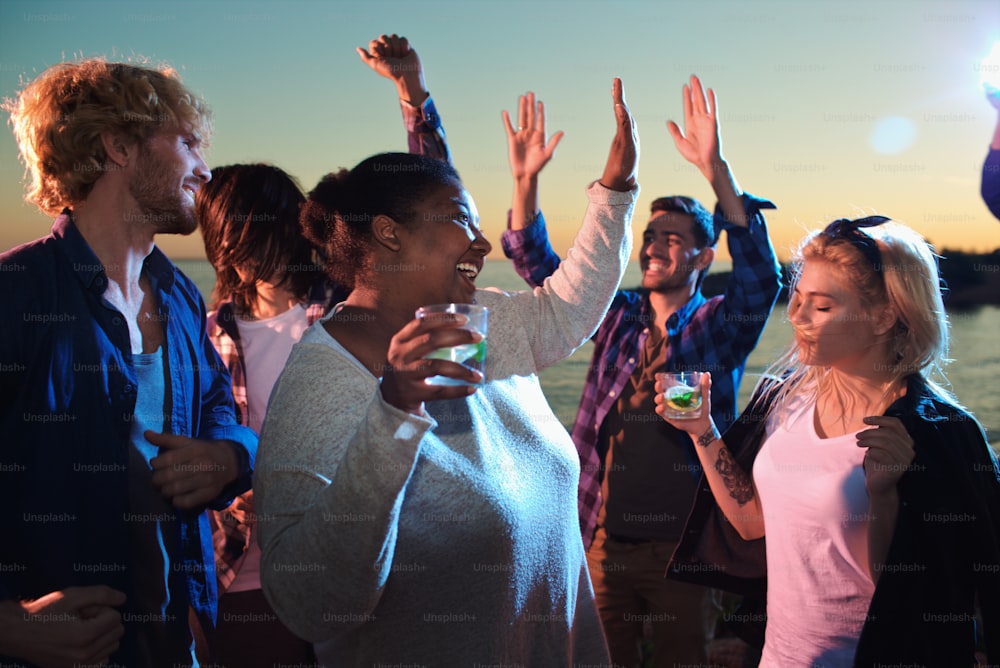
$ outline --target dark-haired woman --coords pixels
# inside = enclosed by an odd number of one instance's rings
[[[308,327],[347,294],[347,289],[328,280],[319,254],[303,234],[298,221],[299,209],[306,199],[298,183],[283,170],[267,164],[237,164],[213,169],[213,179],[197,193],[197,211],[207,255],[217,274],[207,332],[231,374],[238,421],[260,432],[271,390],[293,346]],[[260,552],[256,535],[253,493],[248,491],[222,512],[211,512],[221,604],[212,660],[222,665],[239,666],[309,663],[312,659],[312,644],[295,637],[281,625],[263,597],[260,582]],[[404,37],[382,35],[357,51],[364,63],[396,85],[410,150],[447,162],[449,153],[439,116],[426,90],[419,58]]]
[[[303,336],[276,386],[264,432],[256,479],[264,557],[263,582],[266,594],[283,621],[300,636],[316,641],[317,655],[325,665],[509,665],[540,666],[607,665],[609,661],[585,561],[575,503],[579,464],[572,442],[546,402],[536,373],[565,357],[587,340],[599,323],[619,283],[630,249],[629,224],[636,194],[637,138],[617,80],[614,95],[618,129],[602,179],[588,186],[590,205],[570,256],[545,285],[530,293],[476,289],[475,279],[491,246],[481,232],[475,206],[454,170],[445,164],[403,154],[383,154],[365,160],[343,178],[327,177],[313,190],[303,211],[303,225],[324,237],[332,268],[354,273],[352,294]],[[485,377],[459,363],[424,358],[437,348],[480,341],[480,335],[462,328],[462,317],[416,320],[417,307],[444,302],[478,303],[490,309]],[[444,386],[425,383],[431,375],[447,376],[473,385]],[[524,142],[530,133],[517,132],[509,141]]]

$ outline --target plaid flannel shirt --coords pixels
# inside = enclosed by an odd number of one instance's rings
[[[250,544],[252,524],[255,520],[252,489],[236,498],[230,506],[223,511],[210,511],[219,593],[220,597],[234,581],[243,557]],[[228,368],[232,377],[232,388],[238,423],[246,424],[247,404],[246,371],[245,362],[232,303],[224,301],[216,312],[209,314],[208,333],[219,355]],[[400,101],[408,142],[409,152],[451,162],[451,157],[444,130],[432,99],[430,95],[419,107]],[[323,282],[312,288],[307,305],[307,318],[310,325],[320,318],[328,308],[346,296],[342,288]]]
[[[235,498],[224,511],[209,511],[220,596],[226,591],[236,577],[242,558],[250,544],[252,524],[255,520],[252,489]],[[248,408],[245,361],[234,308],[231,300],[221,303],[218,310],[208,314],[207,331],[210,339],[223,362],[230,371],[237,421],[245,425]],[[310,325],[323,316],[331,304],[332,291],[328,283],[324,281],[313,286],[306,306],[307,320]]]
[[[727,230],[727,244],[734,266],[724,294],[707,299],[698,290],[691,300],[668,318],[666,326],[669,348],[664,371],[699,370],[712,372],[712,416],[722,431],[736,420],[736,397],[748,355],[756,345],[780,291],[781,275],[761,210],[776,208],[772,202],[746,194],[742,197],[749,224],[746,228],[728,223],[717,207],[714,219],[716,240],[722,230]],[[647,291],[619,290],[593,339],[595,346],[572,433],[581,463],[578,504],[583,542],[588,550],[595,533],[600,506],[606,444],[599,443],[600,428],[635,369],[648,333],[652,316]],[[535,220],[521,231],[507,230],[501,239],[505,254],[512,259],[516,272],[532,286],[538,286],[559,267],[560,260],[548,242],[543,216],[539,212]],[[692,465],[698,462],[689,438],[686,453]]]

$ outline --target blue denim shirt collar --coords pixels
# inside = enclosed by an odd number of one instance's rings
[[[52,235],[62,241],[60,247],[67,257],[73,270],[87,289],[102,296],[107,286],[108,279],[102,263],[74,222],[71,210],[65,209],[54,221],[51,231]],[[155,246],[145,260],[143,269],[154,291],[168,293],[172,290],[175,278],[173,266],[163,253]]]

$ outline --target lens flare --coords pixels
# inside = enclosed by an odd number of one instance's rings
[[[994,44],[990,53],[979,65],[980,81],[983,86],[994,91],[1000,90],[1000,41]]]

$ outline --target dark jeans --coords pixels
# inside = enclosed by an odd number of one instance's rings
[[[233,668],[270,668],[278,664],[316,665],[312,644],[292,634],[281,622],[265,598],[261,589],[232,593],[226,593],[219,599],[219,611],[212,662],[214,666]]]
[[[692,665],[706,665],[706,643],[711,639],[705,628],[714,628],[706,614],[708,590],[699,586],[665,579],[665,570],[676,543],[663,541],[628,543],[609,539],[603,529],[599,529],[587,555],[588,565],[595,592],[595,596],[614,665],[631,668],[639,665],[641,640],[646,626],[651,626],[653,643],[653,666],[670,668],[677,664]]]

